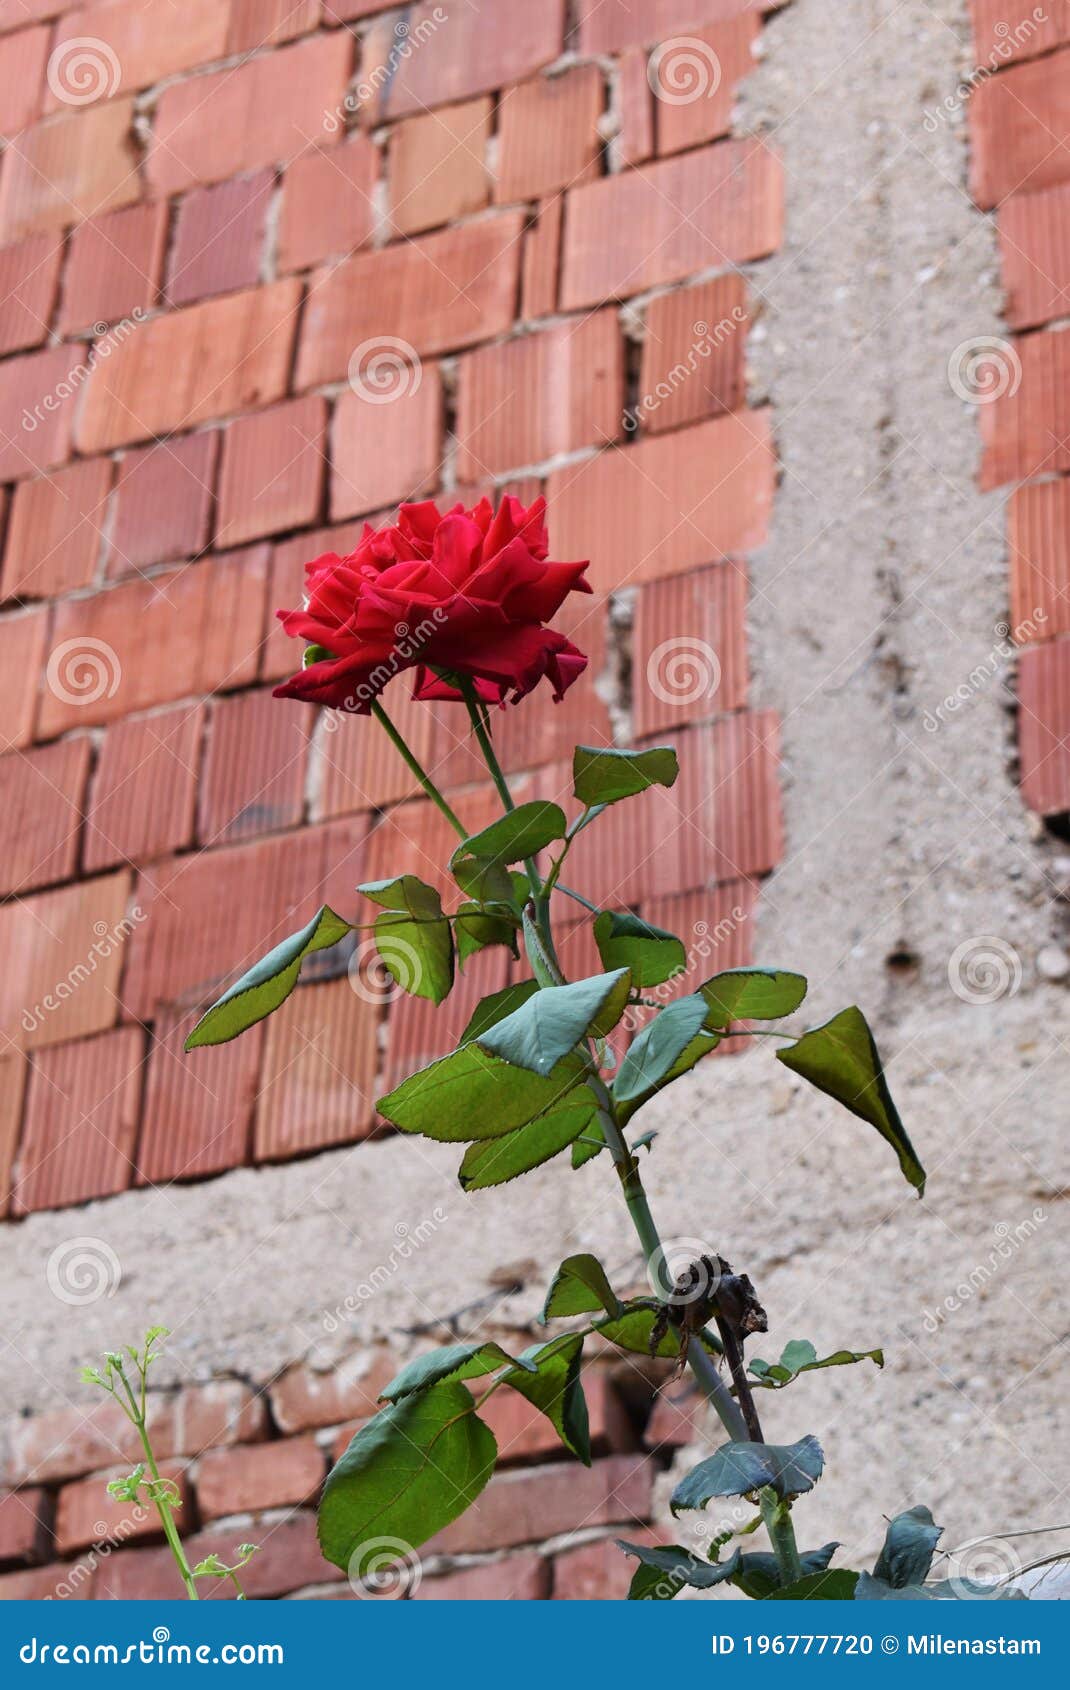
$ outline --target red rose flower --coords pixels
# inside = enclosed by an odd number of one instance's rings
[[[487,498],[468,511],[460,505],[443,515],[431,501],[400,507],[398,523],[375,531],[367,526],[354,552],[344,559],[331,552],[306,565],[306,607],[278,613],[287,632],[328,653],[275,689],[275,696],[293,697],[363,714],[392,678],[405,669],[414,668],[416,698],[460,700],[463,694],[447,677],[470,677],[484,703],[518,702],[546,675],[558,702],[588,661],[566,637],[546,626],[571,591],[591,591],[584,575],[587,563],[549,562],[543,498],[526,510],[516,497],[506,496],[496,514]]]

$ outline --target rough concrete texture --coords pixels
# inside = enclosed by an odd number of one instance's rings
[[[788,241],[751,279],[762,309],[752,346],[753,392],[772,399],[783,471],[771,543],[753,565],[754,700],[783,711],[788,856],[760,902],[760,956],[811,973],[813,1021],[858,1000],[875,1023],[899,1104],[931,1175],[929,1195],[917,1203],[874,1133],[795,1084],[767,1049],[708,1065],[643,1117],[661,1134],[644,1168],[663,1235],[718,1248],[753,1277],[772,1320],[765,1356],[791,1337],[810,1337],[820,1349],[887,1347],[888,1365],[819,1373],[761,1401],[771,1439],[818,1432],[827,1448],[827,1477],[796,1509],[804,1547],[840,1537],[847,1557],[876,1551],[884,1514],[927,1501],[955,1544],[989,1529],[1054,1524],[1070,1515],[1066,1422],[1065,991],[1038,978],[1037,953],[1064,940],[1055,847],[1035,838],[1014,784],[1004,658],[934,733],[924,721],[999,648],[1007,598],[1001,501],[975,492],[978,411],[952,392],[947,363],[964,338],[1000,331],[992,226],[967,199],[964,123],[927,129],[923,118],[970,64],[964,5],[943,0],[796,0],[767,24],[763,65],[748,87],[744,122],[769,130],[787,165]],[[69,1396],[81,1360],[161,1319],[174,1329],[167,1368],[194,1379],[228,1369],[263,1380],[300,1354],[328,1362],[373,1336],[400,1334],[494,1291],[496,1269],[512,1267],[525,1286],[492,1310],[503,1326],[531,1321],[556,1261],[574,1249],[595,1249],[623,1284],[640,1269],[610,1169],[599,1159],[577,1176],[557,1163],[502,1191],[465,1198],[454,1181],[457,1152],[394,1137],[303,1162],[33,1218],[4,1232],[2,1407],[37,1409]],[[123,1281],[112,1299],[75,1309],[49,1295],[44,1272],[52,1248],[76,1233],[108,1240],[122,1261]],[[979,939],[996,952],[996,975],[948,969],[954,953]],[[432,1233],[403,1259],[397,1225]],[[361,1294],[377,1268],[384,1288]]]

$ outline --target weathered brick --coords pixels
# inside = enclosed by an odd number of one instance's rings
[[[648,55],[639,49],[630,49],[620,59],[618,73],[618,94],[620,129],[616,145],[621,164],[631,166],[644,162],[653,156],[655,149],[653,94],[648,74]]]
[[[619,1548],[614,1537],[607,1537],[559,1552],[553,1558],[553,1596],[555,1600],[613,1601],[626,1599],[631,1579],[638,1563]],[[648,1528],[630,1529],[623,1534],[628,1542],[650,1547],[664,1541],[664,1534]]]
[[[430,1540],[423,1553],[465,1553],[535,1542],[562,1532],[618,1522],[643,1521],[649,1517],[653,1469],[644,1459],[622,1454],[595,1463],[588,1470],[572,1462],[541,1466],[535,1470],[521,1470],[497,1475],[465,1514]]]
[[[40,111],[51,32],[46,26],[22,30],[0,38],[0,140],[8,140],[32,123]]]
[[[1014,194],[1000,206],[998,218],[1006,318],[1014,328],[1028,328],[1070,314],[1070,182],[1034,193]]]
[[[201,1517],[206,1521],[229,1515],[299,1504],[310,1500],[321,1487],[325,1474],[325,1458],[314,1437],[307,1436],[276,1440],[258,1445],[210,1451],[200,1459],[196,1471],[196,1494]]]
[[[754,67],[753,49],[760,27],[756,13],[749,11],[680,39],[665,41],[653,54],[648,72],[654,93],[659,156],[674,153],[729,134],[739,83]]]
[[[17,1214],[64,1206],[124,1190],[130,1185],[140,1104],[143,1040],[140,1028],[125,1028],[43,1051],[35,1061],[27,1090],[25,1127],[14,1179],[13,1208]]]
[[[280,398],[285,392],[301,289],[297,281],[283,281],[252,291],[208,301],[141,323],[95,367],[88,380],[78,428],[78,448],[87,453],[139,441]]]
[[[523,243],[522,298],[522,316],[528,320],[551,314],[556,310],[557,303],[564,196],[558,195],[541,203],[534,221],[525,231]]]
[[[260,1547],[241,1575],[244,1590],[251,1599],[277,1597],[305,1585],[343,1580],[344,1573],[325,1561],[317,1543],[315,1514],[298,1511],[281,1521],[261,1525],[250,1534]],[[97,1570],[96,1596],[124,1600],[164,1600],[180,1596],[181,1588],[171,1553],[166,1547],[125,1551],[110,1556]],[[225,1561],[234,1556],[235,1532],[212,1527],[187,1540],[187,1553],[194,1562],[215,1552]],[[202,1580],[198,1589],[201,1599],[233,1599],[237,1594],[229,1580]]]
[[[108,459],[84,459],[46,477],[20,482],[15,490],[4,555],[3,595],[38,599],[64,593],[93,582],[104,544],[104,527],[113,466]]]
[[[7,151],[0,180],[0,242],[19,240],[25,235],[65,228],[86,218],[136,201],[142,197],[132,133],[133,106],[130,100],[118,100],[44,120],[22,134],[18,147]]]
[[[5,680],[5,706],[0,732],[0,752],[23,747],[31,738],[48,632],[49,613],[46,607],[0,617],[0,668]]]
[[[219,494],[217,544],[230,546],[313,522],[319,515],[326,465],[325,439],[327,415],[326,401],[318,396],[307,396],[235,421],[225,430]]]
[[[505,87],[555,59],[563,48],[565,0],[545,0],[536,8],[521,0],[498,0],[492,11],[462,9],[449,12],[446,21],[437,23],[435,0],[422,0],[407,14],[409,53],[396,56],[396,73],[383,89],[380,108],[384,114],[394,117]],[[389,23],[378,30],[387,30],[387,51],[393,38]]]
[[[130,880],[126,873],[118,874],[44,892],[0,908],[0,948],[10,964],[0,979],[0,1034],[18,1047],[29,1049],[78,1038],[114,1025],[117,1018],[117,1000]]]
[[[77,866],[79,837],[91,751],[90,739],[84,736],[0,758],[0,893],[20,893],[73,876]]]
[[[21,1127],[23,1101],[29,1061],[21,1052],[0,1057],[0,1216],[6,1216],[9,1211],[12,1192],[12,1174]]]
[[[169,710],[125,718],[109,727],[103,738],[91,791],[85,831],[84,862],[89,872],[127,861],[141,863],[192,843],[199,750],[205,714],[204,706],[183,704]]]
[[[392,1381],[400,1366],[396,1358],[383,1348],[360,1351],[329,1372],[316,1371],[302,1363],[289,1368],[270,1388],[271,1407],[277,1424],[284,1433],[293,1433],[335,1424],[350,1419],[364,1419],[378,1413],[380,1392]]]
[[[519,1601],[542,1600],[548,1597],[550,1585],[550,1561],[538,1554],[518,1554],[483,1564],[470,1566],[432,1578],[424,1577],[410,1592],[412,1599],[460,1601],[465,1600],[500,1601]]]
[[[1031,484],[1015,490],[1008,507],[1008,544],[1011,566],[1012,635],[1022,645],[1070,632],[1070,480],[1060,479]]]
[[[596,65],[586,64],[552,77],[539,77],[506,90],[502,97],[499,122],[499,159],[495,196],[500,202],[543,198],[559,188],[571,188],[598,175],[600,149],[599,122],[605,107],[605,91],[602,73]]]
[[[1044,7],[1023,8],[1021,17],[1007,6],[1006,0],[970,0],[974,37],[974,63],[993,71],[1020,58],[1038,56],[1070,40],[1070,15],[1063,4],[1046,13]]]
[[[206,430],[188,436],[129,451],[122,458],[118,472],[107,574],[115,577],[159,563],[193,556],[207,546],[221,430]]]
[[[308,387],[344,376],[355,348],[366,344],[401,341],[421,355],[461,348],[505,331],[512,323],[517,291],[522,220],[517,214],[504,214],[352,259],[330,272],[315,276],[305,314],[298,364],[298,385]]]
[[[468,481],[529,465],[586,446],[605,445],[621,434],[624,388],[622,336],[615,311],[608,310],[475,351],[460,361],[458,396],[458,477]]]
[[[684,1447],[699,1441],[708,1428],[710,1413],[709,1403],[692,1387],[677,1385],[662,1389],[655,1399],[650,1418],[645,1429],[643,1441],[646,1448],[661,1451]]]
[[[45,1491],[37,1486],[17,1491],[0,1491],[0,1564],[40,1562],[48,1552],[52,1511],[51,1502]]]
[[[74,46],[66,50],[66,43],[92,42],[90,62],[96,70],[92,86],[99,86],[102,99],[127,91],[135,91],[223,57],[227,49],[227,6],[218,0],[185,0],[177,15],[170,0],[105,0],[66,13],[57,29],[53,52],[57,60],[46,108],[57,109],[63,104],[62,91],[67,88],[76,92],[84,85],[63,68],[66,53],[76,53]]]
[[[274,45],[301,35],[315,28],[320,19],[321,0],[231,0],[227,54],[250,52],[265,46]]]
[[[972,90],[968,106],[971,143],[970,188],[979,206],[987,210],[1016,192],[1039,190],[1070,178],[1070,51],[1062,50],[1042,59],[1018,64],[999,75],[980,81]]]
[[[278,267],[280,275],[306,268],[332,256],[340,257],[370,243],[375,226],[374,192],[380,169],[380,148],[368,137],[357,134],[338,147],[309,149],[291,163],[284,174],[278,241]]]
[[[700,720],[744,706],[747,692],[746,573],[739,564],[727,563],[645,585],[638,594],[633,629],[633,730],[637,737],[650,736],[690,720]]]
[[[67,0],[0,0],[0,32],[5,33],[11,30],[23,28],[30,23],[53,18],[64,10]]]
[[[374,718],[327,710],[323,715],[314,750],[317,769],[315,818],[321,819],[385,806],[418,795],[420,787]],[[429,705],[414,700],[403,684],[390,689],[389,714],[422,766],[428,768],[432,760],[435,720]]]
[[[1060,814],[1070,809],[1070,641],[1060,640],[1030,648],[1021,654],[1018,679],[1018,730],[1022,796],[1028,807],[1041,815]]]
[[[365,1137],[373,1125],[376,1087],[379,1004],[374,994],[362,995],[349,977],[298,988],[271,1020],[267,1028],[254,1146],[257,1161],[277,1160]]]
[[[213,702],[198,801],[198,838],[203,845],[229,844],[256,834],[298,825],[302,818],[309,738],[315,717],[313,706],[282,705],[267,691],[250,691]]]
[[[87,220],[72,231],[59,326],[67,334],[137,315],[154,304],[161,279],[168,227],[168,207],[163,201],[129,207]]]
[[[106,1487],[110,1479],[125,1476],[130,1468],[116,1467],[87,1478],[65,1484],[59,1492],[56,1514],[55,1538],[59,1554],[69,1554],[104,1543],[122,1544],[163,1534],[155,1508],[142,1502],[136,1504],[110,1495]],[[179,1462],[163,1462],[160,1467],[161,1477],[171,1481],[177,1486],[181,1504],[175,1502],[175,1518],[179,1531],[184,1535],[190,1529],[189,1508],[192,1493],[184,1465]]]
[[[984,452],[980,472],[980,484],[984,490],[1037,475],[1070,470],[1070,333],[1064,330],[1027,336],[994,348],[988,365],[977,373],[977,387],[985,401],[977,405]]]
[[[0,480],[14,480],[52,468],[67,460],[75,409],[73,399],[85,372],[84,353],[80,347],[56,346],[0,363],[0,413],[7,421],[0,435]]]
[[[22,1570],[0,1577],[0,1601],[34,1601],[74,1599],[87,1600],[93,1593],[95,1567],[90,1557],[78,1562],[57,1563],[47,1567]]]
[[[273,171],[265,171],[192,192],[180,202],[169,272],[167,295],[174,305],[183,305],[202,298],[254,285],[259,279],[275,182]]]
[[[739,275],[729,275],[696,287],[676,290],[652,300],[647,310],[640,379],[640,398],[635,410],[637,425],[649,432],[659,432],[737,408],[745,401],[745,353],[748,324],[745,282]]]
[[[403,500],[418,499],[436,489],[440,472],[443,407],[441,380],[437,365],[403,364],[389,351],[383,359],[389,386],[379,388],[376,376],[378,353],[373,350],[371,363],[357,379],[357,390],[342,394],[336,406],[332,429],[331,517],[337,519],[368,513]],[[390,391],[397,397],[383,401]]]
[[[147,580],[132,580],[86,598],[64,601],[57,607],[52,634],[50,664],[41,710],[40,731],[47,738],[72,726],[107,722],[133,711],[205,691],[239,686],[256,676],[263,623],[268,557],[266,547],[220,556]],[[160,663],[160,652],[167,651],[167,665]]]
[[[685,571],[708,562],[745,553],[762,543],[766,534],[774,489],[775,471],[768,416],[763,412],[736,412],[671,435],[662,435],[551,474],[548,505],[554,514],[554,546],[560,556],[592,559],[589,577],[596,590],[607,591]]]
[[[214,1048],[184,1052],[183,1043],[199,1017],[197,1013],[158,1013],[150,1052],[142,1130],[138,1146],[136,1184],[151,1184],[203,1177],[248,1162],[253,1112],[258,1087],[264,1027],[249,1028],[222,1064]]]
[[[54,310],[63,251],[62,242],[54,235],[40,235],[0,249],[0,356],[40,345],[47,337]]]
[[[388,166],[391,223],[398,234],[414,234],[452,221],[482,208],[488,202],[490,187],[485,158],[490,133],[491,103],[487,98],[418,115],[395,126],[389,135]]]
[[[321,34],[251,59],[234,68],[178,82],[165,89],[158,103],[147,169],[154,194],[165,196],[294,158],[314,142],[329,143],[332,134],[324,127],[324,115],[342,102],[352,65],[353,41],[344,30]]]
[[[568,195],[561,303],[567,311],[615,297],[622,298],[703,270],[755,260],[775,250],[781,238],[783,206],[783,171],[776,155],[759,140],[725,142],[581,186]]]
[[[654,44],[698,27],[751,12],[764,12],[779,0],[616,0],[608,6],[601,0],[579,0],[580,46],[585,53],[614,53],[628,47]]]

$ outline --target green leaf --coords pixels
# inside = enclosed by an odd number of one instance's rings
[[[378,1103],[379,1112],[405,1132],[418,1133],[441,1142],[469,1142],[500,1137],[563,1107],[586,1075],[586,1065],[579,1055],[564,1058],[547,1077],[489,1056],[478,1043],[469,1043],[411,1076]]]
[[[228,1042],[277,1009],[295,988],[304,956],[336,944],[351,931],[351,926],[327,906],[323,906],[303,930],[282,942],[230,987],[202,1017],[185,1042],[185,1050]]]
[[[526,1070],[545,1075],[585,1037],[606,1034],[616,1025],[627,1003],[631,980],[627,969],[563,985],[546,987],[531,995],[521,1007],[479,1035],[479,1046],[493,1055]]]
[[[562,1261],[551,1284],[541,1316],[542,1321],[602,1310],[612,1318],[619,1318],[623,1311],[623,1306],[612,1289],[605,1270],[600,1261],[592,1254],[576,1254]]]
[[[883,1350],[878,1348],[867,1352],[853,1352],[843,1349],[819,1360],[815,1348],[809,1341],[793,1340],[786,1345],[777,1364],[771,1364],[756,1357],[749,1363],[749,1372],[755,1376],[758,1388],[783,1389],[803,1372],[858,1363],[869,1359],[882,1369],[884,1364]]]
[[[860,1575],[855,1571],[847,1569],[830,1569],[809,1574],[791,1585],[770,1591],[765,1600],[829,1600],[848,1601],[855,1598]]]
[[[485,1031],[517,1009],[540,988],[535,980],[525,980],[484,997],[477,1007],[464,1030],[459,1042],[463,1045],[480,1038]]]
[[[460,1515],[483,1490],[494,1469],[498,1449],[492,1433],[476,1415],[472,1394],[460,1383],[443,1382],[418,1395],[408,1396],[380,1413],[356,1434],[347,1450],[328,1476],[319,1510],[318,1535],[325,1559],[347,1571],[352,1579],[360,1578],[374,1561],[386,1536],[416,1549]]]
[[[557,804],[536,800],[519,806],[494,822],[489,827],[461,842],[450,859],[450,870],[465,892],[482,904],[492,901],[511,901],[515,889],[507,870],[510,865],[534,856],[551,843],[564,838],[567,825],[564,813]]]
[[[757,1552],[743,1555],[737,1575],[733,1581],[749,1598],[757,1600],[764,1599],[780,1588],[780,1576],[776,1557],[773,1553]],[[804,1577],[825,1571],[829,1566],[835,1552],[841,1545],[837,1542],[832,1542],[817,1550],[800,1553],[799,1559]]]
[[[925,1582],[930,1570],[934,1553],[943,1528],[935,1525],[931,1511],[922,1504],[897,1514],[889,1523],[881,1552],[873,1569],[873,1577],[898,1589]]]
[[[504,1367],[524,1365],[494,1342],[448,1345],[417,1357],[407,1365],[381,1393],[380,1401],[395,1402],[406,1396],[426,1390],[446,1379],[464,1380],[480,1377]]]
[[[737,1549],[727,1562],[713,1565],[678,1545],[647,1547],[635,1545],[623,1540],[616,1540],[617,1546],[627,1555],[636,1557],[640,1564],[633,1575],[628,1594],[628,1600],[672,1600],[684,1586],[705,1590],[734,1579],[739,1570],[740,1553]]]
[[[521,1358],[522,1362],[534,1364],[535,1374],[518,1368],[504,1375],[502,1381],[528,1400],[549,1419],[565,1447],[585,1465],[591,1466],[589,1417],[581,1380],[582,1334],[571,1334],[544,1344],[537,1344],[524,1351]]]
[[[638,1098],[647,1099],[665,1084],[668,1076],[684,1051],[698,1035],[706,1016],[706,1004],[701,996],[694,995],[678,999],[659,1012],[637,1036],[628,1048],[612,1086],[613,1099],[620,1104],[635,1103]]]
[[[441,1004],[452,989],[454,973],[454,948],[450,924],[444,915],[439,893],[415,876],[405,875],[393,879],[361,885],[358,890],[384,910],[375,923],[375,936],[381,958],[390,974],[405,993]]]
[[[477,903],[463,903],[454,917],[454,932],[458,961],[461,968],[471,956],[490,946],[501,945],[508,947],[515,958],[518,954],[515,922],[505,916],[486,912]]]
[[[672,747],[655,747],[644,750],[624,749],[608,749],[576,746],[573,761],[574,795],[586,806],[607,805],[640,793],[653,786],[672,787],[679,773],[677,754]]]
[[[626,967],[630,969],[634,984],[641,987],[658,985],[671,979],[686,968],[686,952],[681,939],[629,912],[604,911],[594,921],[593,932],[603,965],[608,970]]]
[[[573,1170],[578,1169],[606,1148],[602,1122],[600,1118],[591,1124],[581,1139],[573,1143],[571,1159]]]
[[[484,1189],[506,1183],[558,1155],[599,1118],[600,1103],[588,1087],[580,1086],[569,1092],[562,1106],[503,1136],[470,1144],[459,1168],[459,1182],[465,1191]]]
[[[808,986],[806,978],[796,973],[770,968],[740,968],[717,974],[698,988],[709,1008],[709,1026],[714,1030],[739,1021],[757,1019],[776,1019],[793,1013],[806,997]]]
[[[656,1315],[652,1308],[626,1306],[624,1314],[617,1319],[609,1318],[595,1322],[594,1327],[604,1338],[627,1352],[649,1356],[651,1332]],[[670,1331],[661,1340],[655,1352],[655,1356],[675,1359],[679,1351],[679,1336]],[[699,1335],[704,1346],[711,1355],[720,1355],[720,1344],[704,1329]]]
[[[778,1060],[874,1127],[895,1150],[904,1176],[921,1196],[924,1192],[926,1176],[893,1103],[873,1037],[864,1016],[857,1007],[850,1007],[819,1028],[804,1035],[793,1045],[775,1052]]]
[[[783,1501],[811,1490],[823,1471],[824,1457],[817,1439],[810,1435],[789,1446],[739,1442],[729,1442],[687,1474],[673,1492],[670,1505],[674,1515],[685,1509],[702,1509],[712,1497],[745,1495],[770,1486]]]
[[[858,1577],[854,1593],[854,1600],[896,1600],[907,1601],[930,1600],[1029,1600],[1024,1592],[1001,1587],[975,1585],[963,1580],[946,1580],[897,1587],[863,1572]]]
[[[719,1033],[699,1032],[686,1046],[658,1084],[638,1094],[634,1099],[627,1101],[617,1099],[618,1115],[621,1125],[625,1125],[650,1098],[696,1066],[699,1061],[718,1047],[723,1036]]]

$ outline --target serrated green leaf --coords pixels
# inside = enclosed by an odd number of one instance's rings
[[[905,1178],[923,1196],[926,1176],[888,1090],[876,1044],[863,1014],[857,1007],[851,1007],[788,1047],[776,1051],[777,1060],[873,1126],[894,1149]]]
[[[576,746],[573,760],[574,795],[586,806],[607,805],[640,793],[653,786],[672,787],[679,773],[676,751],[670,747],[654,747],[646,749],[611,749]]]
[[[529,1123],[504,1135],[470,1144],[459,1168],[459,1182],[465,1191],[485,1189],[506,1183],[544,1163],[563,1151],[598,1119],[600,1108],[599,1101],[587,1086],[579,1086],[569,1092],[563,1104]]]
[[[575,1334],[529,1347],[522,1354],[522,1361],[535,1365],[535,1373],[516,1368],[503,1376],[503,1384],[515,1390],[544,1414],[550,1421],[565,1447],[585,1465],[591,1466],[589,1417],[581,1379],[583,1335]]]
[[[683,1052],[699,1033],[708,1010],[702,996],[694,995],[678,999],[659,1012],[637,1036],[628,1048],[612,1086],[613,1099],[621,1105],[634,1104],[640,1098],[647,1099],[663,1086]]]
[[[850,1569],[830,1569],[809,1574],[791,1585],[770,1591],[764,1600],[832,1600],[845,1601],[854,1599],[860,1574]]]
[[[771,1364],[757,1357],[751,1360],[748,1371],[754,1376],[757,1388],[782,1389],[801,1374],[809,1371],[854,1364],[870,1359],[881,1369],[884,1364],[883,1350],[878,1348],[867,1352],[853,1352],[843,1349],[818,1360],[816,1349],[809,1341],[793,1340],[786,1345],[778,1363]]]
[[[514,1367],[522,1364],[495,1342],[452,1345],[428,1352],[409,1362],[380,1394],[380,1401],[395,1402],[409,1395],[427,1390],[436,1384],[449,1379],[461,1381],[481,1377],[504,1367]]]
[[[516,923],[505,916],[487,912],[476,903],[463,903],[456,913],[453,924],[458,962],[462,969],[471,956],[491,946],[502,945],[508,948],[515,958],[518,954]]]
[[[776,1019],[793,1013],[805,998],[808,987],[806,977],[784,970],[751,967],[724,971],[714,976],[697,989],[707,1002],[709,1013],[708,1026],[711,1030],[722,1029],[733,1023],[748,1020]]]
[[[592,1254],[580,1253],[562,1260],[551,1284],[541,1316],[543,1321],[596,1311],[603,1311],[616,1320],[623,1312],[623,1306],[611,1287],[605,1270],[600,1261]]]
[[[582,1137],[573,1143],[571,1157],[572,1166],[575,1171],[606,1149],[603,1126],[600,1120],[591,1124]]]
[[[922,1504],[900,1513],[889,1522],[881,1552],[873,1569],[873,1577],[898,1589],[924,1583],[928,1576],[937,1544],[943,1529],[935,1524],[930,1510]]]
[[[454,947],[450,925],[445,917],[438,892],[415,876],[403,875],[392,879],[361,885],[357,890],[384,910],[375,923],[376,942],[385,967],[404,992],[440,1004],[452,989],[454,970]]]
[[[642,1307],[635,1308],[625,1305],[625,1313],[617,1319],[609,1318],[594,1322],[594,1327],[602,1337],[628,1352],[649,1356],[651,1332],[656,1315],[653,1309]],[[677,1358],[679,1350],[679,1336],[670,1331],[660,1341],[654,1354],[660,1358]],[[703,1330],[699,1335],[703,1345],[711,1355],[720,1355],[720,1345],[710,1332]]]
[[[277,1009],[290,994],[296,984],[304,956],[336,944],[353,929],[328,906],[323,906],[304,929],[282,942],[230,987],[201,1018],[185,1042],[185,1051],[228,1042]]]
[[[640,988],[665,983],[686,968],[686,950],[679,938],[630,912],[603,911],[594,921],[593,932],[603,965],[608,970],[626,967],[630,969],[634,984]]]
[[[537,799],[516,807],[480,832],[461,842],[450,859],[450,871],[465,893],[483,905],[492,901],[509,902],[514,894],[513,880],[508,871],[510,865],[534,856],[551,843],[564,838],[567,826],[564,813],[558,805]]]
[[[597,976],[565,985],[546,987],[531,995],[521,1007],[479,1036],[479,1047],[493,1055],[526,1070],[545,1075],[586,1036],[605,1035],[616,1025],[627,1003],[631,981],[627,969]]]
[[[571,1092],[581,1085],[588,1069],[580,1055],[566,1056],[547,1077],[488,1055],[479,1044],[469,1043],[411,1076],[378,1103],[379,1112],[405,1132],[418,1133],[441,1142],[465,1143],[501,1137],[566,1106]]]
[[[715,1050],[722,1041],[722,1034],[702,1031],[690,1040],[658,1084],[637,1094],[632,1100],[617,1099],[618,1119],[623,1127],[650,1098],[673,1083],[696,1066],[698,1062]]]
[[[628,1594],[628,1600],[672,1600],[685,1586],[705,1590],[734,1579],[739,1568],[740,1554],[738,1548],[726,1562],[715,1564],[702,1560],[686,1549],[677,1545],[649,1547],[635,1545],[623,1540],[616,1540],[617,1547],[627,1555],[636,1557],[640,1564],[633,1575]]]
[[[496,1463],[497,1445],[488,1427],[476,1416],[474,1400],[462,1383],[444,1382],[385,1409],[359,1431],[328,1476],[319,1509],[318,1538],[326,1559],[356,1579],[364,1575],[381,1549],[383,1538],[392,1538],[415,1550],[464,1512],[486,1486]]]
[[[484,997],[477,1006],[464,1031],[459,1042],[463,1045],[478,1039],[490,1028],[520,1007],[540,988],[535,980],[525,980]]]
[[[701,1509],[714,1497],[743,1495],[769,1487],[784,1501],[811,1490],[823,1471],[824,1457],[817,1439],[810,1435],[789,1446],[738,1442],[729,1442],[687,1474],[673,1492],[670,1505],[674,1515],[686,1509]]]
[[[773,1553],[755,1552],[742,1555],[737,1575],[732,1581],[750,1598],[757,1600],[764,1599],[780,1588],[780,1577],[777,1559]],[[808,1577],[828,1569],[834,1553],[841,1545],[837,1542],[832,1542],[815,1551],[800,1552],[799,1558],[803,1576]]]

